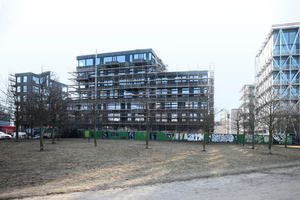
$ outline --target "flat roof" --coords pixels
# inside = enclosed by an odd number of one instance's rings
[[[272,29],[282,28],[287,27],[288,28],[299,27],[300,26],[300,22],[296,22],[292,23],[288,23],[280,24],[276,24],[272,25]]]

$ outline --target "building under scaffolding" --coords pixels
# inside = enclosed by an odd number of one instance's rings
[[[131,130],[136,131],[146,130],[148,125],[150,131],[170,131],[195,132],[203,129],[203,124],[209,115],[213,115],[214,101],[214,71],[210,70],[174,72],[168,72],[165,65],[152,49],[140,49],[137,50],[77,56],[78,66],[74,74],[74,79],[73,91],[76,96],[72,102],[72,109],[74,113],[77,126],[84,129],[90,127],[95,121],[98,129],[122,130],[127,131]]]

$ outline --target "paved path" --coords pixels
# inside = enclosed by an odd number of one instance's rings
[[[108,199],[112,200],[121,199],[136,199],[140,200],[153,199],[162,199],[166,200],[183,199],[231,199],[249,199],[253,200],[260,199],[268,200],[283,199],[300,199],[300,166],[285,168],[280,168],[252,173],[209,178],[160,184],[141,186],[131,188],[91,191],[74,193],[30,198],[26,198],[26,200],[56,200],[60,199],[77,200],[89,200]]]

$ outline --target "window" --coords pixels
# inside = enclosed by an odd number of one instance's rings
[[[86,66],[90,66],[93,65],[93,59],[86,59]]]
[[[125,62],[125,56],[117,56],[117,61],[120,62]]]
[[[100,65],[100,58],[97,58],[96,61],[96,65]]]
[[[17,88],[17,92],[21,92],[21,86],[18,86]]]
[[[23,82],[27,82],[27,76],[24,76],[23,78]]]
[[[33,81],[37,84],[39,84],[39,78],[35,77],[33,77]]]
[[[167,84],[167,78],[162,78],[162,84]]]
[[[146,57],[146,53],[144,54],[134,54],[134,59],[142,59],[146,60],[147,58]]]
[[[167,114],[162,114],[162,122],[167,122]]]
[[[128,116],[127,121],[132,121],[131,114],[130,113],[126,116]]]
[[[182,88],[182,94],[188,94],[189,92],[189,88]]]
[[[161,103],[156,103],[156,109],[160,109],[161,107]]]
[[[177,118],[177,114],[172,114],[172,122],[177,122],[178,121]]]
[[[135,118],[136,116],[135,121],[144,121],[144,115],[142,114],[135,114]]]
[[[153,54],[149,53],[148,58],[148,60],[151,60],[152,59],[152,55]]]
[[[172,102],[171,105],[172,109],[177,109],[178,107],[178,103],[176,102]]]
[[[17,83],[21,83],[21,77],[17,77]]]
[[[78,66],[86,66],[86,64],[85,60],[78,60]]]
[[[33,86],[33,92],[38,93],[39,93],[39,88],[35,86]]]
[[[27,92],[27,86],[23,86],[23,92]]]
[[[112,62],[112,57],[105,57],[104,60],[104,64],[106,64],[108,62]]]
[[[161,114],[156,114],[156,122],[160,122],[161,120]]]

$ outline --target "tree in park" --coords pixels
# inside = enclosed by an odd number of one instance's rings
[[[287,142],[288,134],[291,133],[296,133],[299,128],[299,109],[298,104],[295,103],[297,102],[289,101],[282,101],[280,102],[281,110],[281,117],[282,115],[278,129],[282,131],[280,132],[284,132],[285,138],[284,136],[285,140],[284,142],[286,148],[287,146]]]
[[[55,134],[55,128],[58,124],[62,117],[66,114],[67,110],[68,102],[67,95],[67,90],[63,87],[55,80],[59,79],[53,74],[51,74],[52,78],[51,77],[50,84],[48,90],[49,97],[48,99],[48,103],[49,107],[48,111],[52,128],[52,135],[51,133],[52,140],[52,144],[56,143],[55,142],[54,140]]]
[[[24,113],[25,111],[22,105],[24,104],[25,97],[22,97],[20,94],[22,87],[17,85],[18,80],[17,79],[21,77],[14,77],[12,74],[10,77],[10,83],[8,87],[6,95],[8,99],[10,106],[11,107],[13,108],[13,112],[15,121],[16,129],[16,141],[18,141],[19,136],[18,131],[19,133],[19,127],[23,119]]]
[[[230,114],[232,115],[231,118],[233,127],[232,129],[236,131],[237,135],[236,145],[237,144],[239,143],[238,140],[242,122],[242,110],[240,109],[232,109],[233,112]]]
[[[49,109],[49,97],[50,93],[49,92],[50,84],[50,80],[49,76],[45,73],[43,72],[38,80],[33,86],[33,98],[32,100],[35,107],[36,112],[34,112],[34,116],[40,128],[40,151],[44,150],[43,138],[44,134],[44,128],[43,128],[49,118],[50,114]]]
[[[278,92],[277,94],[275,89],[271,88],[264,94],[256,97],[257,102],[256,106],[256,110],[257,120],[259,124],[259,128],[263,130],[260,131],[263,131],[268,130],[269,136],[269,148],[268,146],[269,151],[268,151],[271,155],[271,150],[273,139],[273,134],[276,126],[282,119],[283,115],[281,113],[280,102]]]

